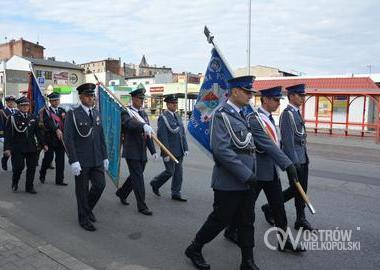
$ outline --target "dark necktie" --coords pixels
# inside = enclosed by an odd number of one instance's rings
[[[173,113],[173,116],[177,124],[178,124],[178,119],[175,113]]]
[[[240,110],[239,115],[240,113],[240,115],[245,121],[245,115],[243,111],[244,110]]]
[[[91,121],[91,125],[93,122],[93,118],[92,111],[93,110],[89,109],[89,117]]]
[[[273,116],[272,118],[272,114],[270,114],[269,117],[269,119],[274,126],[275,126],[275,122]]]

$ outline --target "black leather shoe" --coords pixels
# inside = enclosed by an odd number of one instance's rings
[[[162,196],[161,195],[159,191],[159,188],[156,187],[152,181],[151,180],[150,184],[152,188],[153,193],[158,196]]]
[[[42,176],[40,175],[39,179],[42,184],[46,183],[45,182],[45,176]]]
[[[94,212],[90,212],[88,217],[91,222],[96,222],[97,220],[94,214],[92,213]]]
[[[56,183],[56,185],[61,186],[66,186],[69,184],[62,182],[58,183]]]
[[[119,190],[117,190],[115,194],[116,194],[117,197],[119,197],[121,204],[125,205],[129,205],[129,204],[126,200],[126,198],[123,198],[121,195]]]
[[[310,223],[305,219],[301,219],[303,220],[297,220],[294,227],[297,231],[298,230],[302,228],[304,229],[302,230],[315,231],[316,229],[312,227]]]
[[[206,270],[210,269],[210,265],[206,262],[203,256],[201,251],[201,247],[196,245],[197,244],[192,243],[185,251],[185,255],[191,260],[193,264],[197,269]]]
[[[18,190],[18,184],[13,183],[12,186],[12,191],[15,192]]]
[[[260,269],[255,263],[253,259],[251,259],[249,260],[243,261],[241,265],[240,266],[240,270],[260,270]]]
[[[147,208],[143,209],[138,211],[140,212],[140,213],[145,215],[150,216],[154,213]]]
[[[89,223],[81,224],[79,225],[84,229],[88,231],[96,231],[96,229],[94,225],[92,223],[88,222]]]
[[[274,226],[275,225],[273,216],[272,215],[270,208],[268,204],[266,204],[261,207],[261,208],[264,214],[265,218],[269,225]]]
[[[238,239],[238,235],[237,230],[231,230],[227,228],[228,229],[225,229],[224,233],[224,237],[231,242],[237,244],[239,243]]]
[[[37,194],[37,193],[34,188],[30,188],[32,189],[27,189],[26,192],[32,194]]]
[[[183,202],[187,202],[187,199],[183,198],[180,196],[172,196],[172,200]]]
[[[278,250],[281,252],[290,251],[296,253],[305,252],[306,250],[298,244],[294,247],[293,246],[291,242],[287,239],[283,247],[283,249],[280,244],[279,242],[278,246]]]

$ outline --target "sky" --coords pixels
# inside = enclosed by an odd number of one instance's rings
[[[122,62],[138,64],[144,54],[149,65],[172,67],[174,72],[191,72],[196,73],[205,71],[210,57],[211,46],[207,42],[202,30],[206,24],[214,36],[214,40],[233,70],[247,65],[248,23],[249,0],[193,0],[189,1],[141,0],[105,0],[101,1],[75,0],[1,0],[0,17],[0,43],[22,37],[26,40],[39,43],[45,47],[45,56],[55,56],[56,60],[80,63],[108,58],[121,58]],[[305,75],[338,75],[356,73],[380,73],[380,21],[378,15],[380,0],[345,1],[341,0],[286,0],[252,0],[251,65],[261,65],[275,67],[283,70]]]

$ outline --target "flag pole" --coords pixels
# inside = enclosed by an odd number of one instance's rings
[[[95,74],[94,73],[95,78],[99,85],[101,85],[112,98],[125,110],[126,110],[129,115],[134,118],[138,121],[144,123],[146,123],[145,122],[140,115],[134,113],[126,106],[120,101],[118,97],[113,94],[104,84],[100,82]],[[151,137],[160,147],[174,162],[178,164],[179,162],[176,158],[167,148],[157,137],[155,133],[153,132]]]
[[[252,5],[251,0],[248,0],[249,3],[248,7],[249,11],[248,18],[248,36],[247,53],[247,68],[248,70],[247,75],[250,75],[250,71],[251,49],[251,7]]]

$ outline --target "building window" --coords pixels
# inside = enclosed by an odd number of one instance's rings
[[[36,74],[37,78],[40,77],[42,77],[42,70],[36,70]]]
[[[45,71],[45,79],[48,80],[52,80],[52,72],[50,71]]]
[[[147,81],[146,80],[145,84],[149,84],[151,82]]]
[[[133,85],[136,85],[137,83],[138,82],[133,82]]]

